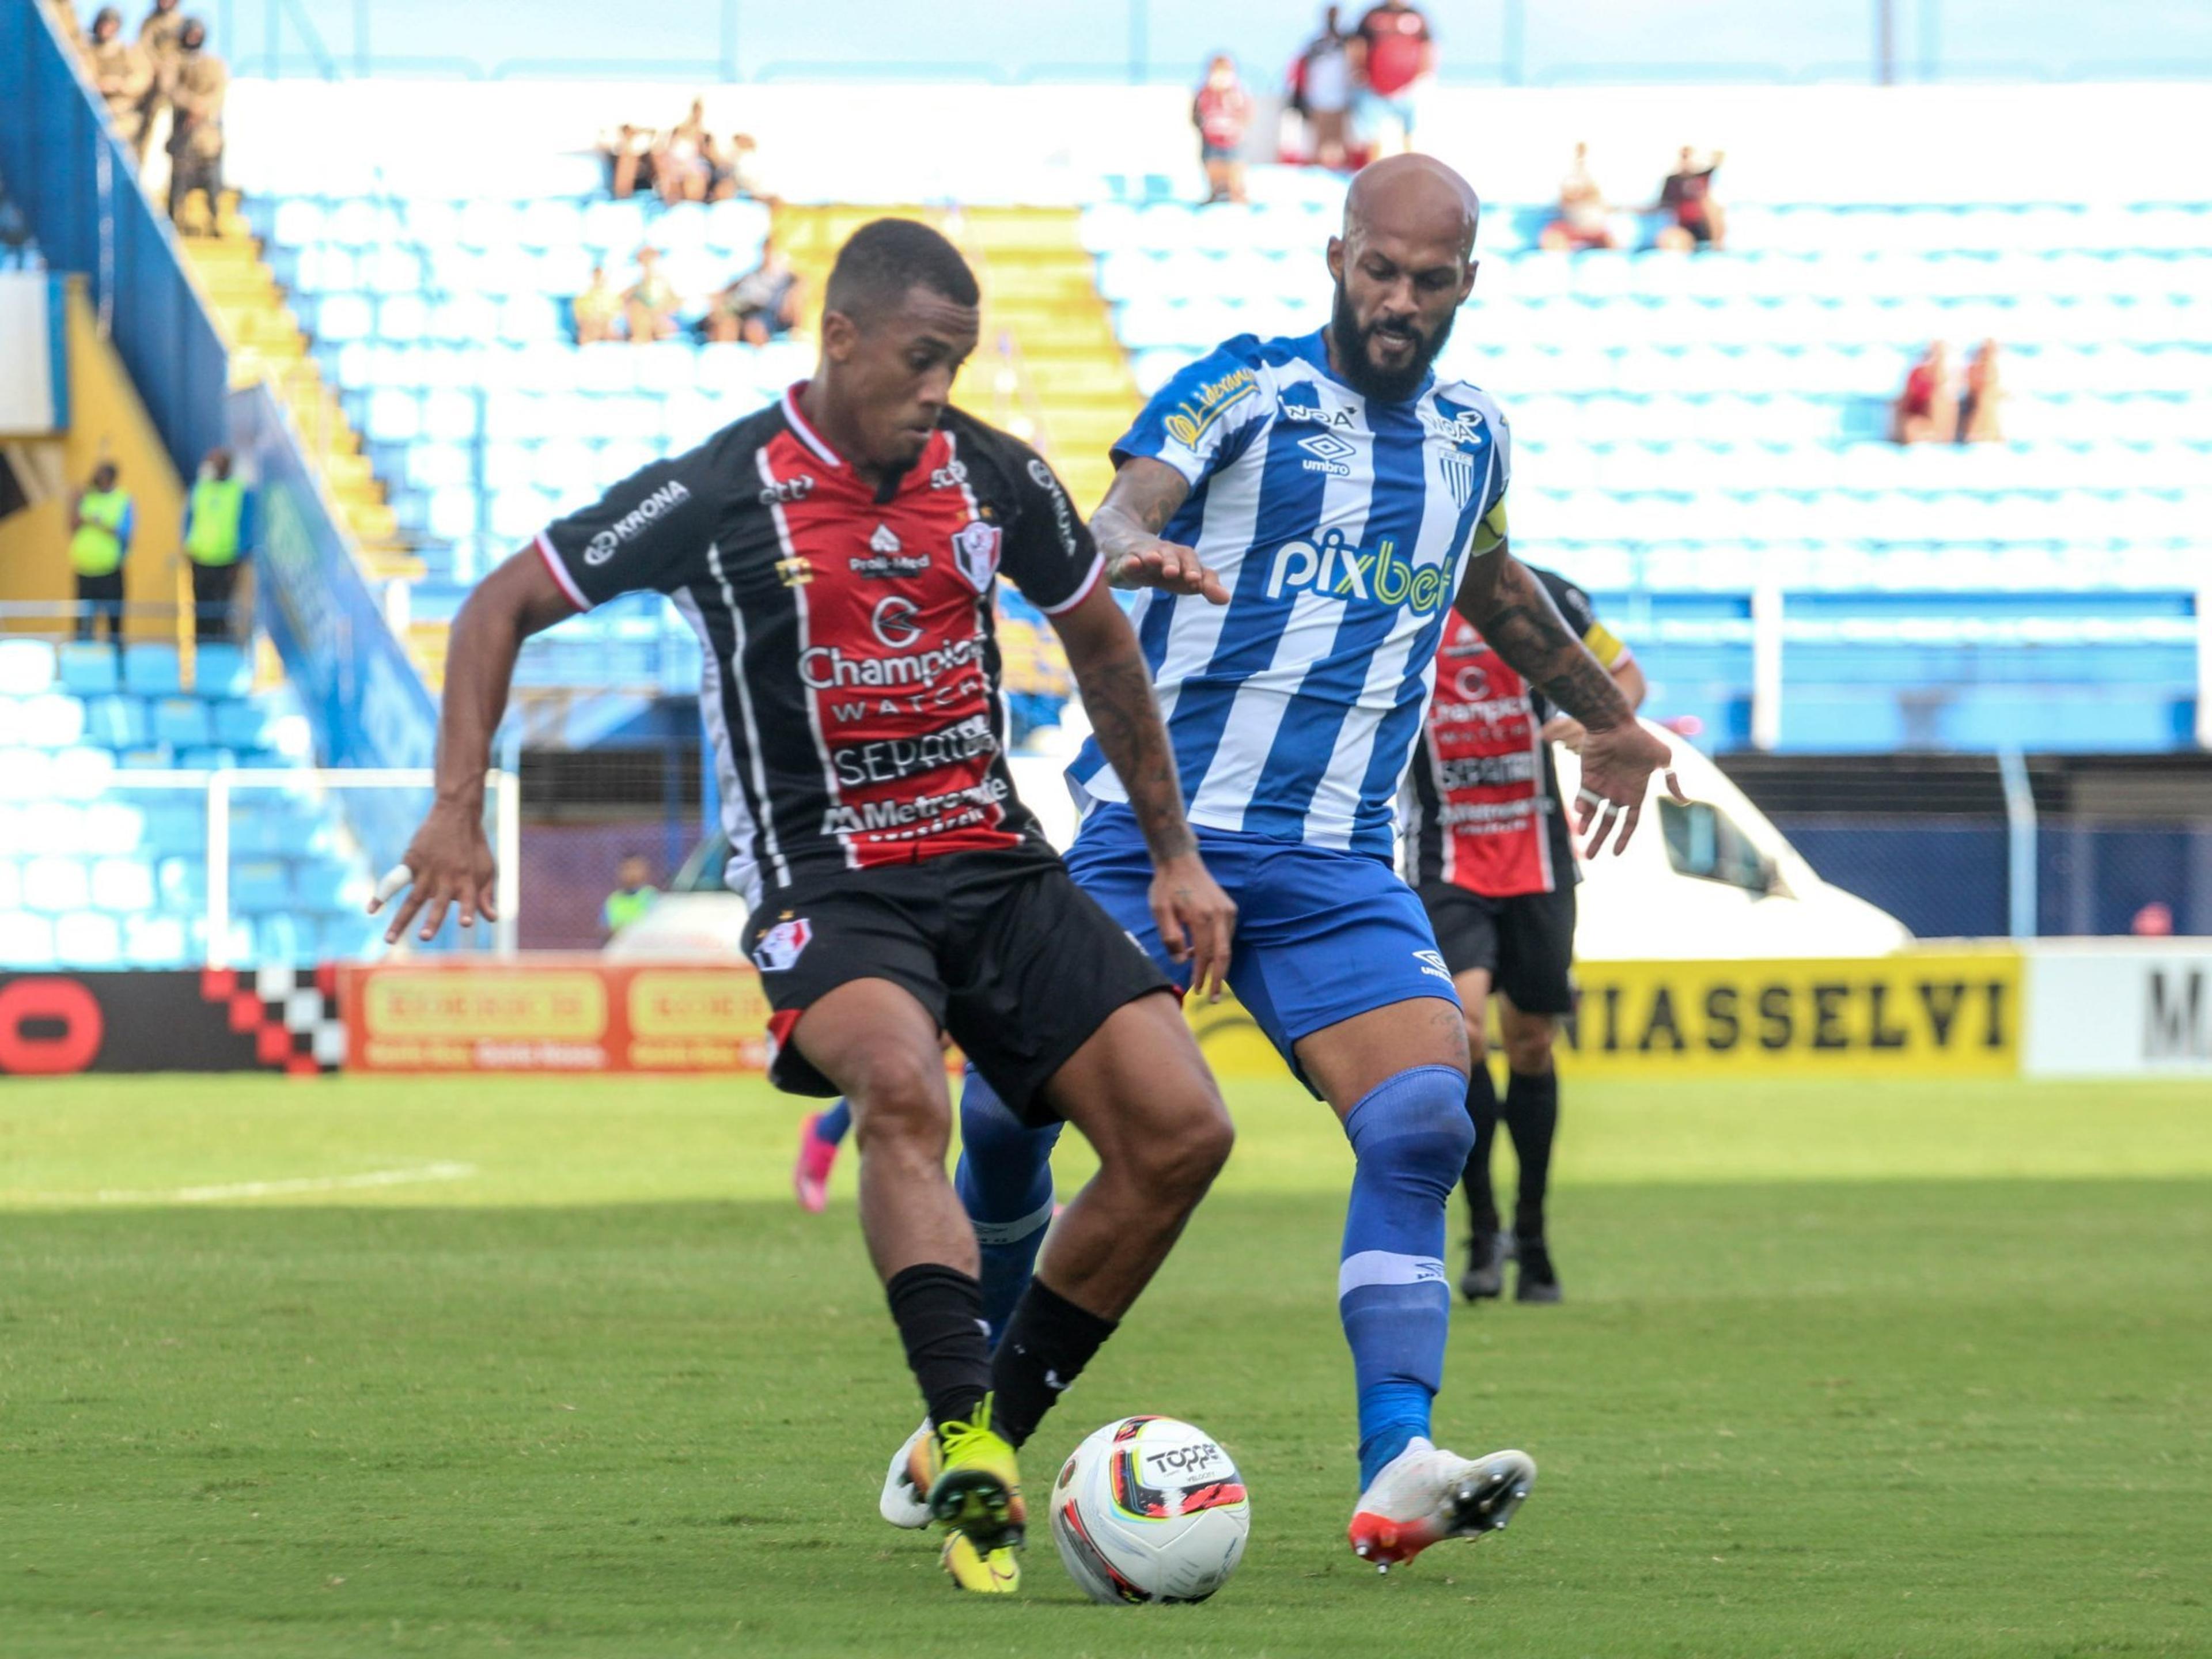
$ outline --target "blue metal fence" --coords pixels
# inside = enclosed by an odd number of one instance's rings
[[[181,475],[190,477],[207,450],[222,441],[228,359],[221,338],[187,273],[172,229],[137,183],[133,153],[117,140],[39,0],[0,0],[0,181],[22,212],[52,267],[88,276],[93,301]]]

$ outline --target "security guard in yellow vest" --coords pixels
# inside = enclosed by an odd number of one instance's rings
[[[128,494],[118,488],[118,471],[113,462],[103,461],[97,465],[89,484],[78,493],[72,508],[70,560],[75,574],[78,611],[75,636],[81,641],[92,641],[99,617],[107,618],[111,642],[121,645],[124,588],[123,567],[135,526],[135,507]]]
[[[632,854],[621,860],[617,890],[609,895],[603,908],[603,921],[610,939],[644,916],[659,895],[650,881],[649,866],[643,858]]]
[[[219,448],[210,451],[188,498],[185,524],[185,550],[191,568],[196,617],[196,639],[201,641],[225,639],[231,634],[231,607],[240,559],[247,546],[247,495],[244,484],[232,477],[233,461],[228,451]]]

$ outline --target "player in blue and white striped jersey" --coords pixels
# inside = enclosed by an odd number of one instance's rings
[[[1477,200],[1462,179],[1431,159],[1407,155],[1370,166],[1352,182],[1341,234],[1328,246],[1336,301],[1329,326],[1302,339],[1234,339],[1170,382],[1116,447],[1117,477],[1092,524],[1115,584],[1146,590],[1134,615],[1206,865],[1239,907],[1228,982],[1301,1078],[1338,1111],[1357,1158],[1340,1267],[1340,1309],[1358,1381],[1361,1488],[1349,1535],[1361,1557],[1385,1567],[1438,1540],[1503,1526],[1534,1480],[1534,1464],[1519,1451],[1463,1460],[1430,1443],[1431,1402],[1440,1384],[1449,1302],[1443,1261],[1446,1206],[1474,1139],[1465,1100],[1469,1058],[1459,1006],[1422,906],[1393,872],[1394,799],[1418,738],[1447,607],[1456,605],[1504,659],[1587,727],[1577,827],[1596,848],[1632,833],[1650,777],[1668,751],[1638,726],[1611,678],[1504,545],[1510,443],[1504,417],[1486,392],[1430,371],[1474,283]],[[970,1089],[960,1188],[982,1240],[987,1304],[1016,1290],[1049,1205],[1048,1133],[1015,1129]],[[1164,963],[1150,866],[1123,785],[1092,744],[1070,770],[1088,810],[1067,865],[1079,883]]]

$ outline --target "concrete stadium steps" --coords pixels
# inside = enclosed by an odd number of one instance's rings
[[[264,378],[279,390],[323,472],[332,499],[351,532],[367,572],[376,580],[418,577],[423,568],[401,544],[398,523],[355,430],[308,350],[308,340],[250,228],[237,210],[235,196],[226,194],[210,220],[204,207],[185,216],[183,243],[191,269],[232,352],[234,382],[245,385]]]

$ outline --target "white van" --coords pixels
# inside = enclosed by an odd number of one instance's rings
[[[1669,732],[1653,727],[1675,750],[1677,775],[1692,805],[1677,805],[1655,776],[1638,831],[1626,853],[1584,862],[1576,954],[1592,960],[1875,956],[1899,950],[1911,940],[1902,924],[1869,903],[1824,882],[1713,763]],[[747,907],[720,884],[728,848],[719,832],[700,846],[646,916],[614,937],[606,954],[626,960],[729,959],[739,954]],[[1054,845],[1064,848],[1073,838],[1078,821],[1063,779],[1064,755],[1011,756],[1016,788]],[[1571,802],[1579,778],[1575,756],[1562,749],[1557,753],[1562,798]]]

